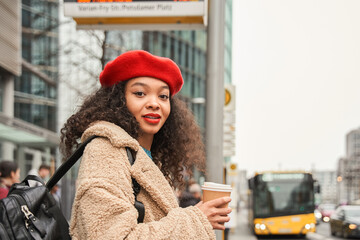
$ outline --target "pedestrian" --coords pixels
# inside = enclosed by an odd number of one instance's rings
[[[101,136],[92,140],[86,147],[80,164],[77,188],[71,216],[70,233],[74,240],[90,239],[215,239],[214,229],[224,229],[223,223],[229,221],[230,208],[217,208],[222,204],[230,202],[230,198],[221,198],[186,208],[179,208],[174,189],[183,184],[183,169],[189,170],[196,164],[204,164],[205,157],[201,134],[193,116],[184,103],[176,96],[183,84],[181,73],[177,65],[170,59],[156,56],[141,50],[134,50],[122,54],[106,65],[100,76],[101,88],[87,98],[77,112],[68,119],[61,131],[61,149],[66,159],[78,144],[79,137],[83,141],[93,135]],[[145,215],[143,223],[137,223],[138,212],[134,206],[134,197],[131,177],[136,180],[141,188],[137,198],[145,206]],[[130,166],[125,147],[130,147],[135,153],[135,163]]]
[[[15,162],[11,161],[1,161],[0,164],[0,199],[7,197],[9,191],[11,186],[15,183],[19,183],[20,181],[20,170],[18,166]]]
[[[190,185],[186,191],[183,191],[179,198],[179,206],[184,208],[189,206],[193,206],[200,202],[201,200],[201,188],[199,184],[195,183],[194,183]]]
[[[201,198],[201,187],[198,183],[194,183],[189,186],[189,191],[193,196],[196,199],[200,202]]]
[[[30,170],[28,174],[29,175],[34,175],[40,177],[44,182],[45,184],[46,179],[49,177],[50,173],[50,166],[44,163],[39,166],[38,170],[34,169]],[[32,187],[39,186],[43,185],[40,182],[36,181],[29,180],[29,185]]]
[[[58,183],[54,185],[50,192],[55,200],[59,208],[61,208],[61,204],[60,189],[60,183]]]

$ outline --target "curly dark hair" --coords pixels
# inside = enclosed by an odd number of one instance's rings
[[[170,99],[171,109],[170,115],[161,129],[154,135],[154,139],[151,147],[151,151],[154,163],[158,165],[160,169],[166,178],[173,187],[180,187],[184,186],[184,171],[191,176],[193,167],[197,167],[200,171],[204,171],[205,163],[205,155],[204,146],[201,133],[192,113],[181,99],[175,96]],[[136,139],[139,135],[139,124],[126,106],[125,91],[126,82],[121,82],[111,87],[102,87],[98,90],[86,98],[79,110],[68,119],[61,131],[61,141],[60,148],[65,160],[69,157],[75,148],[80,144],[79,140],[84,132],[93,122],[102,120],[113,123],[121,127],[131,136]]]

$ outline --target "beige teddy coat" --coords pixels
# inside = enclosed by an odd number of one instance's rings
[[[77,184],[77,189],[72,211],[70,230],[71,235],[74,240],[84,239],[88,240],[113,239],[147,239],[151,240],[162,239],[182,239],[187,240],[191,239],[202,240],[215,239],[215,235],[211,225],[204,214],[196,207],[180,208],[174,193],[171,187],[160,170],[147,155],[136,140],[131,137],[121,128],[109,122],[100,121],[88,128],[82,136],[82,141],[93,135],[102,136],[92,140],[86,147],[81,161]],[[144,223],[137,224],[138,213],[134,205],[134,196],[131,181],[132,176],[142,187],[137,199],[145,205],[145,212]],[[129,147],[137,152],[135,163],[131,166],[128,160],[125,147]]]

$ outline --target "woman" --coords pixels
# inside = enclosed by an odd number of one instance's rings
[[[11,186],[15,183],[19,183],[20,181],[20,170],[18,166],[15,162],[9,161],[4,161],[0,162],[0,199],[6,198]]]
[[[65,158],[70,155],[79,138],[83,141],[93,135],[100,136],[89,143],[84,152],[79,171],[77,190],[73,207],[70,232],[74,239],[215,239],[214,229],[224,229],[223,223],[229,221],[230,208],[217,208],[222,204],[230,202],[230,198],[222,198],[187,208],[179,208],[173,189],[183,184],[182,174],[184,170],[189,170],[192,166],[204,163],[204,149],[201,139],[201,135],[192,115],[184,103],[174,95],[182,89],[183,81],[180,70],[171,59],[155,56],[141,49],[124,53],[106,65],[100,76],[101,88],[85,100],[78,112],[69,118],[61,132],[62,148]],[[145,205],[144,223],[137,223],[138,212],[134,206],[134,197],[131,178],[135,179],[142,187],[136,199]],[[128,160],[125,147],[131,148],[136,154],[135,163],[131,166]]]

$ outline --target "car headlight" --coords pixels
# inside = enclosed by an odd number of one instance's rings
[[[316,218],[320,219],[322,216],[322,214],[318,212],[316,212],[315,215]]]
[[[357,228],[357,225],[355,224],[349,224],[348,228],[349,226],[349,229],[353,230]]]
[[[329,222],[330,218],[326,216],[326,217],[323,218],[324,223],[325,222]]]

